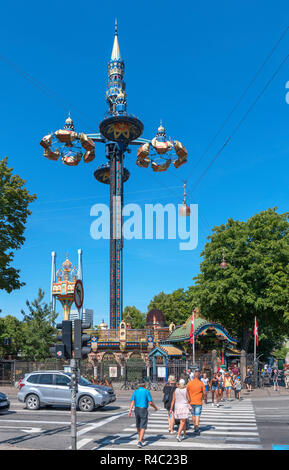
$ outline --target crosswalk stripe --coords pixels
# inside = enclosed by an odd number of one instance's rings
[[[186,434],[186,438],[179,442],[176,439],[176,434],[169,434],[168,425],[168,413],[166,409],[161,409],[156,412],[150,411],[148,419],[148,426],[145,435],[145,448],[170,448],[179,449],[186,448],[195,449],[199,448],[228,450],[231,449],[262,449],[263,447],[260,443],[260,438],[256,421],[255,412],[251,402],[245,404],[239,405],[239,403],[232,404],[228,407],[225,406],[215,407],[209,410],[208,405],[203,406],[199,427],[200,431],[200,435],[196,436],[193,431],[191,414],[188,419],[189,419],[190,426]],[[132,423],[110,439],[97,446],[94,450],[101,449],[109,450],[116,449],[128,449],[137,445],[136,423]]]
[[[179,447],[180,449],[184,448],[188,448],[190,449],[195,448],[218,449],[240,449],[255,450],[264,448],[260,445],[256,444],[240,444],[226,443],[222,445],[213,443],[193,442],[187,442],[183,441],[179,443],[176,441],[168,441],[148,442],[146,438],[144,448],[150,448],[152,445],[156,445],[160,447],[172,447],[174,448]],[[106,447],[101,449],[110,450],[117,450],[120,448],[117,446],[113,447]],[[137,439],[128,443],[127,445],[136,447],[137,443]]]
[[[225,424],[217,425],[207,424],[213,427],[215,429],[227,429],[238,430],[236,429],[245,430],[257,430],[257,426],[240,426],[236,424],[232,426],[232,425]],[[149,424],[149,427],[150,429],[155,428],[161,428],[165,430],[169,429],[168,428],[168,426],[156,424]],[[200,430],[202,430],[202,425],[206,424],[203,422],[201,423],[200,424]]]
[[[200,427],[201,434],[204,435],[210,435],[208,434],[215,435],[223,435],[228,436],[228,434],[236,436],[248,436],[248,432],[240,431],[236,431],[228,430],[226,427],[226,430],[216,430],[218,429],[210,430],[201,430],[201,428]],[[164,434],[164,428],[153,428],[155,429],[150,428],[149,431],[151,433],[160,433]],[[250,436],[258,436],[259,434],[258,432],[254,432],[250,431]],[[123,431],[128,431],[132,430],[131,428],[127,428]]]

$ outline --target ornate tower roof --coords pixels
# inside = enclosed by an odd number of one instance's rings
[[[72,119],[71,118],[70,113],[69,111],[69,115],[65,122],[64,129],[66,129],[74,131],[74,124]]]
[[[126,99],[125,84],[123,80],[124,76],[124,62],[121,57],[118,38],[117,21],[115,24],[115,31],[113,47],[111,56],[110,60],[108,64],[108,81],[107,88],[106,97],[109,107],[109,114],[115,115],[122,114],[126,113]]]
[[[118,39],[117,22],[117,20],[115,20],[115,31],[114,42],[111,56],[111,60],[121,60],[121,56],[120,51]]]
[[[160,127],[159,125],[157,133],[156,135],[156,139],[160,142],[165,142],[167,140],[166,133],[164,126],[162,124],[162,120],[160,123]]]

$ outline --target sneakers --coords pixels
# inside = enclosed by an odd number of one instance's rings
[[[182,441],[181,437],[178,435],[177,434],[176,439],[179,443],[180,442]]]
[[[195,435],[199,436],[200,434],[199,428],[196,428],[195,426],[194,433]]]
[[[137,444],[137,447],[142,448],[143,447],[143,443],[139,441]]]

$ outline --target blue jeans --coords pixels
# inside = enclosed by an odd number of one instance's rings
[[[202,411],[202,405],[191,405],[191,409],[190,411],[193,417],[194,416],[200,416]]]

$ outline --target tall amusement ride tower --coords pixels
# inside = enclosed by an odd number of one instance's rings
[[[125,153],[129,150],[129,145],[138,145],[136,164],[140,167],[146,168],[151,164],[152,171],[159,172],[166,171],[170,165],[172,155],[174,155],[173,165],[177,168],[187,162],[187,151],[179,141],[167,140],[165,129],[161,124],[156,135],[152,140],[141,138],[143,131],[143,124],[136,116],[127,113],[126,89],[124,79],[124,62],[121,57],[118,36],[117,22],[115,25],[114,41],[111,56],[108,65],[108,78],[106,96],[108,110],[106,115],[99,125],[99,133],[92,134],[76,133],[70,114],[66,121],[64,128],[43,137],[40,143],[44,149],[44,156],[50,160],[58,160],[61,156],[61,161],[68,166],[78,165],[82,158],[86,164],[95,159],[95,143],[104,143],[107,162],[96,169],[93,174],[97,181],[110,186],[110,329],[117,329],[122,321],[123,301],[123,220],[122,216],[123,202],[123,186],[130,176],[129,172],[123,165]]]

